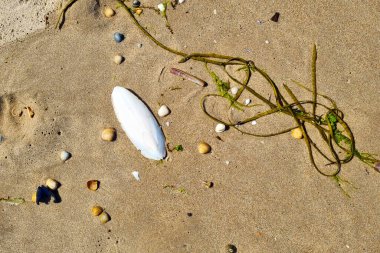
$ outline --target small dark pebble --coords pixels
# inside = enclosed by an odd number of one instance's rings
[[[132,4],[132,7],[136,8],[140,7],[141,4],[139,0],[134,0]]]
[[[124,35],[120,33],[116,32],[114,35],[114,40],[118,43],[119,43],[124,40]]]
[[[237,247],[235,245],[229,244],[226,246],[226,252],[229,253],[236,253],[237,251]]]
[[[188,213],[187,214],[188,217],[192,217],[194,215],[190,212]]]
[[[281,13],[277,12],[272,16],[271,21],[276,22],[278,22],[280,14]]]

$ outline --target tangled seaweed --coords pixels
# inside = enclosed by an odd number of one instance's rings
[[[344,114],[337,106],[336,102],[328,96],[317,92],[316,73],[317,52],[316,45],[313,45],[312,53],[311,88],[293,80],[296,85],[313,94],[311,100],[299,100],[290,88],[285,83],[283,86],[291,101],[285,98],[278,86],[264,70],[256,66],[252,60],[247,60],[242,58],[212,53],[194,53],[190,54],[170,48],[159,41],[148,32],[138,21],[134,16],[133,9],[129,7],[121,0],[116,0],[119,7],[123,8],[137,27],[152,41],[158,46],[167,51],[182,57],[179,63],[183,63],[191,60],[205,63],[206,68],[217,88],[218,94],[206,94],[201,100],[201,107],[203,111],[210,119],[235,129],[244,134],[259,137],[271,137],[287,133],[298,127],[302,133],[311,163],[316,170],[322,175],[334,179],[347,195],[342,187],[343,183],[351,184],[340,177],[342,165],[349,162],[355,157],[375,169],[379,166],[379,161],[374,154],[359,152],[356,148],[354,136],[348,124],[344,119]],[[239,102],[239,99],[244,91],[250,93],[265,105],[267,110],[259,112],[252,116],[243,120],[235,121],[230,119],[226,120],[220,118],[216,115],[211,114],[207,109],[207,99],[212,97],[227,100],[230,107],[241,111],[250,106]],[[264,134],[254,133],[243,130],[241,126],[258,119],[277,114],[287,115],[293,119],[295,126],[272,133]],[[271,89],[275,103],[249,86],[253,74],[263,77]],[[209,68],[210,65],[218,67],[236,84],[240,86],[236,95],[229,94],[230,83],[222,80],[216,73]],[[308,133],[315,129],[321,138],[323,144],[323,148],[314,141]],[[317,165],[314,157],[316,153],[322,156],[328,162],[323,169]],[[237,71],[245,74],[243,78],[236,78]],[[227,67],[238,67],[233,74]],[[319,98],[327,100],[329,105],[322,103]],[[324,114],[317,113],[317,109],[322,109]],[[311,106],[311,112],[305,108]],[[165,12],[166,22],[167,17]]]

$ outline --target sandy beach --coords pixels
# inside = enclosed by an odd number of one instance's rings
[[[293,138],[288,134],[267,138],[244,135],[232,128],[222,133],[214,132],[216,123],[206,116],[199,105],[202,96],[217,91],[202,62],[177,63],[181,58],[158,47],[137,28],[122,8],[116,8],[116,1],[77,0],[68,10],[61,30],[54,29],[60,1],[8,1],[0,7],[0,136],[0,198],[23,197],[27,202],[16,206],[0,201],[0,252],[122,252],[135,253],[197,252],[224,253],[228,244],[235,245],[239,253],[272,252],[380,252],[380,183],[380,174],[357,159],[343,165],[341,176],[353,184],[347,197],[332,179],[320,175],[311,165],[304,142]],[[265,70],[278,85],[288,84],[300,99],[311,99],[311,94],[295,85],[292,79],[310,85],[312,45],[318,46],[317,77],[318,91],[334,99],[345,115],[345,119],[354,134],[357,149],[380,155],[379,121],[380,59],[378,52],[380,33],[380,4],[375,1],[312,1],[188,0],[167,12],[173,35],[165,25],[165,20],[152,10],[146,9],[136,19],[159,40],[172,48],[186,52],[212,52],[251,59],[257,66]],[[123,131],[115,116],[111,101],[111,94],[114,86],[122,86],[135,92],[155,114],[169,145],[183,145],[183,151],[168,152],[168,159],[161,162],[147,159],[136,149]],[[61,183],[59,190],[62,202],[37,205],[30,200],[38,186],[45,184],[46,178],[53,178]],[[171,67],[179,68],[205,80],[209,85],[203,88],[169,73]],[[288,117],[284,122],[274,117],[249,126],[262,132],[293,123]],[[90,213],[93,205],[101,205],[112,219],[104,225]],[[118,137],[113,143],[101,140],[102,129],[116,127]],[[209,143],[213,151],[208,154],[199,154],[196,147],[201,140]],[[263,82],[254,77],[255,86],[268,98],[270,93]],[[87,190],[86,182],[93,179],[101,181],[98,191]],[[172,112],[163,118],[157,116],[157,111],[165,103]],[[108,18],[103,15],[104,6],[112,7],[117,14]],[[112,37],[116,31],[125,34],[125,39],[117,44]],[[63,163],[59,158],[62,150],[70,152],[73,156]],[[120,54],[126,58],[120,65],[113,63],[113,56]],[[142,0],[143,5],[157,6],[160,0]],[[277,23],[270,20],[275,12],[281,13]],[[138,181],[130,174],[137,170],[142,178]],[[34,117],[27,116],[26,106],[34,111]],[[213,188],[205,188],[204,181],[214,182]],[[223,113],[215,106],[215,113]],[[17,22],[9,17],[20,18]]]

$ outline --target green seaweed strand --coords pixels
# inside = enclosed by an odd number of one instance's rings
[[[314,43],[312,51],[311,74],[311,88],[294,81],[300,87],[312,93],[312,100],[299,100],[288,86],[284,85],[285,90],[292,100],[292,103],[287,101],[276,84],[266,72],[255,65],[253,61],[243,59],[243,58],[211,53],[194,53],[188,54],[178,50],[173,49],[163,44],[155,38],[137,21],[129,7],[122,0],[116,0],[127,13],[136,26],[151,40],[158,46],[165,50],[181,57],[179,61],[181,63],[191,60],[206,63],[206,68],[217,88],[219,94],[208,94],[202,97],[200,102],[201,108],[207,117],[215,121],[231,127],[244,134],[259,137],[269,137],[287,133],[296,128],[300,128],[302,132],[312,166],[322,175],[333,178],[337,182],[339,186],[346,181],[340,178],[341,165],[351,161],[355,156],[365,163],[373,167],[378,161],[374,155],[367,153],[360,153],[355,147],[355,141],[354,136],[348,125],[344,120],[344,115],[342,111],[338,109],[334,100],[327,96],[317,92],[316,75],[317,47]],[[247,91],[270,108],[238,122],[234,122],[230,119],[226,121],[208,112],[207,107],[208,98],[212,97],[227,100],[233,108],[246,108],[243,104],[238,101],[244,90]],[[242,130],[240,126],[254,120],[268,116],[277,113],[281,113],[290,116],[297,125],[274,133],[253,133]],[[271,88],[276,101],[275,104],[254,90],[249,84],[253,73],[256,73],[265,79]],[[234,96],[228,93],[230,86],[229,82],[223,80],[213,71],[209,69],[208,64],[220,67],[227,75],[230,80],[240,86],[238,93]],[[332,173],[328,173],[318,167],[314,159],[313,149],[315,149],[322,157],[328,161],[327,167],[335,164],[336,168]],[[312,127],[316,128],[324,143],[328,148],[328,153],[323,152],[312,139],[308,133],[308,127]],[[227,66],[239,66],[238,71],[244,70],[245,74],[244,79],[240,80],[227,70]],[[324,116],[316,115],[318,105],[327,111]],[[322,97],[330,102],[331,106],[323,104],[317,100],[318,96]],[[313,110],[309,113],[303,105],[311,105]],[[343,151],[346,155],[343,159],[338,156],[338,151]]]

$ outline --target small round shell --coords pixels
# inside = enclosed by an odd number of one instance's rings
[[[92,215],[94,216],[98,216],[103,212],[103,208],[99,206],[93,206],[91,210]]]
[[[107,7],[104,8],[103,12],[105,17],[109,17],[108,18],[113,16],[115,15],[115,11],[111,8],[107,6]]]
[[[226,126],[224,124],[220,123],[218,124],[217,124],[215,128],[215,132],[220,133],[224,132],[226,130]]]
[[[105,211],[103,211],[99,216],[100,222],[103,224],[107,223],[110,219],[110,218],[109,214]]]
[[[66,151],[61,151],[60,155],[60,159],[63,161],[66,161],[71,158],[71,153],[70,153]]]
[[[59,182],[53,179],[49,178],[46,181],[46,185],[49,189],[54,190],[58,189],[59,185]]]
[[[295,128],[297,129],[293,129],[291,132],[291,136],[294,138],[298,139],[302,139],[303,137],[302,130],[299,128]]]
[[[211,146],[208,144],[204,142],[200,142],[198,145],[198,152],[202,154],[206,154],[210,152],[211,150]]]
[[[120,55],[115,55],[114,58],[114,62],[119,65],[120,64],[124,61],[124,57]]]
[[[230,90],[230,91],[232,95],[236,95],[237,94],[239,89],[237,88],[239,87],[232,87]]]
[[[166,9],[165,5],[163,3],[159,3],[161,4],[158,4],[157,8],[161,11],[159,12],[164,12]]]
[[[164,117],[170,114],[170,110],[166,105],[162,105],[159,109],[158,112],[158,116],[160,117]]]
[[[116,129],[114,128],[105,128],[102,132],[101,136],[102,140],[107,141],[114,141],[116,138]]]
[[[100,182],[97,180],[91,180],[87,182],[87,187],[89,190],[96,191],[99,187]]]

